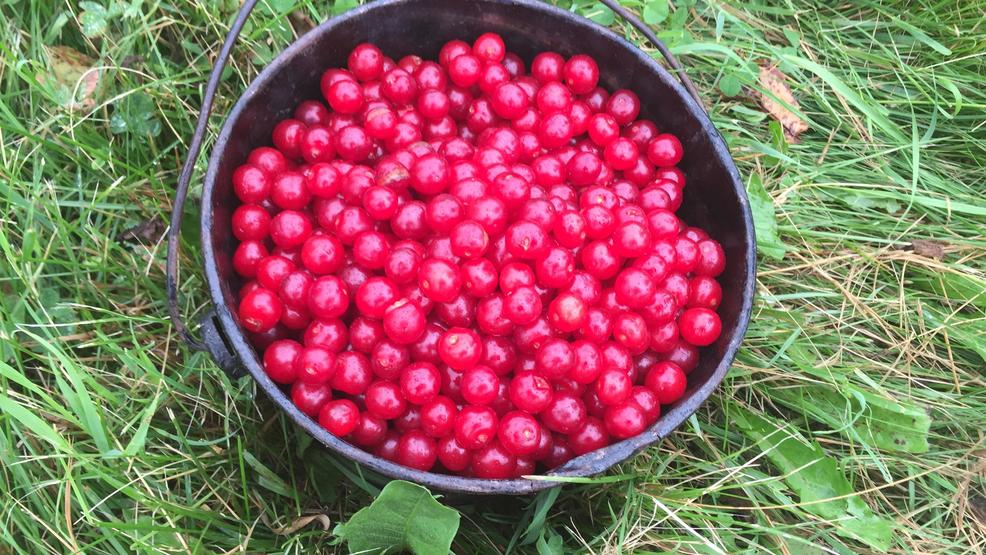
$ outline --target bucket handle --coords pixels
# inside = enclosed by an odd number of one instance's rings
[[[201,149],[217,90],[230,53],[248,17],[258,0],[245,0],[231,26],[220,51],[204,91],[202,102],[196,125],[177,184],[168,237],[166,272],[166,286],[169,313],[172,324],[180,337],[191,349],[199,351],[207,350],[207,345],[193,336],[184,322],[179,305],[177,280],[178,276],[178,255],[181,224],[186,199],[195,164]]]
[[[625,8],[616,0],[598,0],[609,8],[618,16],[627,22],[643,35],[648,41],[656,47],[682,85],[703,111],[707,111],[697,89],[686,73],[683,66],[667,47],[645,23]]]
[[[245,0],[229,29],[205,88],[202,103],[185,161],[178,179],[168,235],[166,271],[166,287],[169,313],[172,324],[181,339],[193,350],[215,352],[214,338],[207,337],[205,342],[196,339],[186,326],[180,311],[178,292],[178,255],[181,223],[186,199],[196,161],[200,153],[217,90],[230,53],[246,21],[258,0]],[[696,88],[685,72],[681,64],[665,45],[645,23],[613,0],[599,0],[605,5],[636,29],[657,48],[686,90],[704,110],[703,104]]]

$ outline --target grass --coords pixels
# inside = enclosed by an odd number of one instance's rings
[[[986,548],[986,301],[983,295],[986,168],[986,31],[983,0],[808,2],[627,2],[645,13],[684,61],[744,175],[761,198],[761,246],[784,257],[761,259],[754,319],[737,362],[717,395],[669,439],[601,477],[522,501],[448,499],[464,516],[453,547],[456,553],[552,551],[726,553],[982,553]],[[341,549],[316,521],[291,534],[282,531],[302,515],[324,515],[337,524],[368,503],[380,486],[347,464],[326,454],[258,397],[250,380],[229,381],[206,356],[183,350],[166,319],[163,239],[172,193],[208,70],[238,1],[113,1],[105,17],[83,2],[0,1],[0,522],[0,553],[309,553]],[[284,15],[295,10],[317,21],[347,6],[307,0],[272,0],[252,21],[231,65],[217,112],[223,114],[258,69],[295,36]],[[811,129],[792,145],[752,98],[760,61],[779,63]],[[87,54],[100,72],[91,111],[70,108],[63,68],[47,61],[56,44]],[[190,318],[206,303],[194,242],[187,243],[183,289]],[[887,546],[872,541],[876,524],[853,536],[852,521],[893,523]],[[575,7],[604,21],[607,14],[587,1]],[[198,215],[187,218],[191,238]]]

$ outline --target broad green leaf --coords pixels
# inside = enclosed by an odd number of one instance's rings
[[[801,38],[801,34],[794,30],[788,28],[784,28],[783,32],[785,36],[788,40],[791,46],[797,47],[800,43]]]
[[[576,5],[576,11],[581,15],[603,26],[611,26],[615,21],[615,13],[603,4],[594,0],[580,0]]]
[[[957,313],[956,314],[946,315],[924,303],[920,312],[931,328],[940,328],[946,333],[953,345],[957,342],[960,346],[975,352],[986,364],[986,319],[981,316],[977,318],[966,318]]]
[[[826,385],[812,385],[773,391],[771,397],[801,412],[808,414],[855,439],[865,441],[885,451],[893,452],[926,453],[929,448],[928,441],[931,419],[927,411],[922,407],[900,399],[891,399],[885,394],[870,391],[850,383],[847,375],[835,372],[831,368],[819,370],[816,355],[800,344],[794,344],[787,349],[786,356],[804,372],[830,384]]]
[[[565,551],[563,541],[560,535],[549,529],[544,529],[536,542],[536,548],[539,555],[564,555]]]
[[[643,20],[649,25],[656,25],[665,21],[669,14],[669,6],[667,0],[648,0],[645,5],[642,14]]]
[[[459,526],[460,516],[458,512],[439,503],[426,488],[398,479],[387,484],[373,503],[354,514],[349,521],[336,527],[333,533],[347,543],[349,552],[370,554],[393,553],[408,551],[417,555],[447,555]]]
[[[143,3],[143,0],[131,0],[131,2],[122,7],[122,13],[124,17],[131,18],[135,18],[140,17],[143,13],[142,7]]]
[[[139,137],[149,136],[154,137],[159,136],[161,129],[161,124],[157,117],[157,109],[152,99],[147,95],[141,92],[137,92],[127,96],[120,101],[114,104],[115,109],[110,119],[110,128],[113,133],[118,134],[127,133]]]
[[[296,3],[295,0],[268,0],[270,7],[277,13],[286,13],[293,9]]]
[[[756,242],[759,251],[770,258],[777,260],[782,259],[788,248],[778,237],[776,217],[772,200],[764,188],[760,176],[754,173],[750,178],[747,188],[756,231]]]
[[[781,421],[770,419],[745,411],[737,411],[734,415],[735,422],[747,436],[756,441],[766,456],[784,476],[784,481],[800,498],[800,508],[831,523],[839,534],[859,540],[875,550],[883,552],[888,550],[892,542],[894,527],[893,521],[876,515],[855,492],[834,458],[827,456],[817,442],[809,442]]]
[[[739,118],[746,122],[756,124],[761,123],[764,119],[768,117],[762,110],[753,110],[740,104],[736,104],[729,109]]]
[[[774,120],[769,123],[768,128],[770,137],[771,145],[775,150],[782,154],[787,155],[789,152],[789,144],[785,134],[784,128],[780,122]]]
[[[782,389],[772,393],[772,398],[785,404],[837,430],[853,439],[864,441],[886,452],[925,453],[929,450],[928,437],[931,419],[925,410],[911,403],[889,399],[847,383],[836,385],[815,385]]]
[[[876,209],[882,210],[888,214],[893,214],[899,212],[902,207],[898,201],[892,198],[888,198],[874,197],[867,193],[848,193],[850,194],[840,195],[840,199],[852,208],[863,210]]]
[[[730,97],[738,96],[742,90],[742,84],[738,78],[733,73],[727,73],[719,80],[719,88],[723,95]]]
[[[954,303],[966,304],[986,310],[986,280],[982,279],[971,274],[954,271],[947,271],[940,273],[933,273],[929,271],[924,276],[914,279],[914,284],[920,289],[934,293],[943,297]]]
[[[356,7],[359,5],[358,0],[337,0],[333,3],[331,11],[332,15],[338,15]]]
[[[79,7],[84,10],[79,16],[80,25],[84,34],[89,37],[95,37],[103,34],[107,27],[111,15],[110,11],[102,5],[96,2],[87,1],[79,3]]]
[[[46,311],[48,318],[39,318],[38,323],[44,325],[58,325],[59,333],[65,335],[74,334],[77,329],[78,316],[73,308],[62,302],[57,287],[45,287],[40,290],[39,306]]]

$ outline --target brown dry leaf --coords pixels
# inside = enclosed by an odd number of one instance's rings
[[[930,240],[916,239],[911,241],[911,246],[914,252],[918,255],[939,260],[943,259],[945,255],[945,248],[946,244],[938,241]]]
[[[151,218],[124,230],[118,235],[117,240],[122,241],[135,241],[147,244],[152,244],[159,241],[165,229],[165,222],[159,218]]]
[[[789,143],[798,143],[800,134],[808,130],[808,124],[791,111],[788,106],[800,110],[799,104],[793,95],[787,83],[787,76],[774,66],[770,65],[760,65],[759,80],[761,86],[771,94],[756,92],[761,104],[768,113],[781,124],[785,137]]]
[[[289,13],[288,17],[293,29],[298,37],[306,33],[310,30],[315,27],[315,24],[309,16],[302,10],[296,10]]]
[[[271,528],[274,533],[280,535],[290,535],[305,527],[314,521],[318,521],[324,530],[330,529],[331,520],[326,514],[316,514],[297,518],[289,524],[283,527]]]
[[[48,68],[46,72],[38,74],[36,78],[39,83],[51,87],[55,92],[62,106],[70,110],[85,111],[91,110],[95,105],[95,95],[99,87],[103,72],[94,68],[96,60],[70,47],[64,46],[52,46],[47,48],[48,60]]]

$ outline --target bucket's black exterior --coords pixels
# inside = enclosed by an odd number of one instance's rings
[[[277,57],[248,88],[228,116],[211,154],[203,190],[201,228],[207,282],[216,313],[203,327],[206,345],[218,363],[229,372],[246,371],[288,416],[329,448],[383,475],[412,481],[443,491],[484,494],[526,494],[557,485],[549,480],[483,480],[416,471],[378,458],[331,435],[294,406],[286,392],[267,377],[234,312],[239,281],[230,261],[237,242],[231,234],[230,217],[238,202],[230,185],[234,169],[243,163],[252,148],[269,143],[276,122],[291,115],[299,101],[319,97],[319,77],[326,68],[344,66],[349,51],[360,42],[373,42],[394,59],[412,53],[435,59],[442,44],[455,37],[470,41],[483,32],[501,33],[509,49],[519,54],[528,65],[535,54],[548,49],[567,55],[584,52],[597,58],[601,68],[601,84],[608,89],[629,88],[641,97],[642,114],[681,139],[686,155],[680,166],[688,176],[681,215],[690,224],[700,226],[723,245],[727,258],[726,270],[719,278],[723,291],[722,316],[723,332],[717,343],[703,350],[699,366],[689,375],[689,388],[684,397],[641,435],[579,457],[550,473],[557,476],[586,476],[601,473],[671,433],[709,397],[728,371],[747,327],[753,297],[755,257],[754,234],[747,197],[725,143],[697,102],[687,94],[680,83],[646,54],[612,32],[578,16],[534,0],[383,0],[354,9],[311,30]]]

